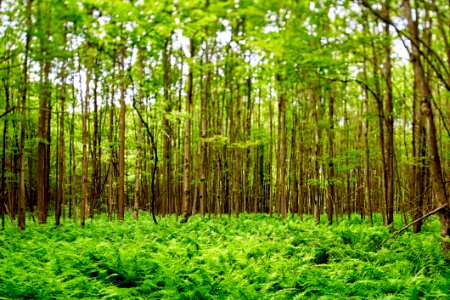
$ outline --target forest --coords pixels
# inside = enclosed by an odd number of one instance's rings
[[[69,247],[75,256],[82,248],[97,272],[87,270],[82,276],[100,278],[110,287],[136,289],[129,294],[71,282],[80,292],[69,297],[131,297],[152,291],[151,297],[169,299],[178,297],[164,289],[170,287],[185,298],[281,298],[326,296],[375,298],[393,294],[401,297],[444,297],[450,293],[450,202],[449,198],[450,158],[450,3],[443,0],[165,0],[0,0],[0,106],[1,154],[0,212],[2,221],[0,260],[11,269],[0,275],[0,297],[65,298],[60,290],[23,291],[11,278],[23,266],[55,255],[64,262],[73,260],[55,254],[59,248],[32,247],[34,254],[21,247],[28,241],[39,244],[44,235],[51,245],[89,237],[97,246],[107,241],[118,257],[80,243]],[[342,279],[342,289],[322,283],[290,282],[285,265],[275,265],[303,253],[302,262],[316,266],[359,260],[366,250],[377,266],[398,261],[396,247],[419,256],[418,248],[431,255],[409,268],[409,287],[397,288],[393,282],[396,267],[359,273],[361,278],[341,273],[323,275]],[[145,263],[150,270],[162,270],[161,262],[176,256],[199,260],[183,267],[204,271],[209,280],[196,281],[184,274],[171,283],[140,277],[146,268],[127,270],[121,262],[132,268],[133,258],[145,256],[143,248],[132,248],[133,241],[123,242],[128,251],[120,250],[120,237],[135,236],[137,246],[154,235],[154,245],[146,251],[174,250]],[[354,295],[344,286],[362,280],[386,282],[388,272],[394,287],[362,291],[356,287]],[[241,277],[267,273],[256,290],[233,280],[234,264],[241,266]],[[205,270],[203,262],[212,268],[218,256],[231,266],[229,270]],[[277,269],[287,279],[273,284],[265,264]],[[244,265],[257,258],[264,260],[253,273],[244,273]],[[13,264],[14,252],[37,256]],[[179,282],[212,288],[205,290],[176,286]],[[250,242],[248,252],[236,254],[239,243]],[[217,244],[226,232],[235,238],[227,244]],[[304,244],[314,250],[312,258],[299,250]],[[430,281],[426,286],[412,284],[421,276]],[[269,255],[277,243],[282,258]],[[178,253],[170,238],[188,252]],[[169,263],[162,278],[174,271]],[[114,261],[104,275],[99,269]],[[258,252],[258,240],[266,251]],[[311,276],[319,277],[311,266]],[[359,266],[369,262],[362,259]]]

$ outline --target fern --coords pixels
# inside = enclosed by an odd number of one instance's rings
[[[322,224],[317,226],[311,218],[301,221],[297,218],[278,219],[263,215],[242,214],[239,219],[225,217],[207,219],[194,216],[185,224],[177,223],[174,217],[161,218],[157,227],[148,215],[142,213],[140,222],[134,222],[129,215],[123,224],[108,222],[104,216],[87,223],[84,230],[70,221],[57,228],[50,225],[31,225],[24,232],[8,227],[0,236],[0,298],[59,299],[89,298],[122,299],[244,299],[363,298],[446,298],[450,293],[450,271],[440,248],[439,225],[436,220],[427,221],[421,234],[405,234],[381,249],[376,248],[389,234],[378,215],[374,217],[374,227],[369,227],[366,220],[361,220],[356,215],[333,226]],[[396,226],[401,226],[402,219],[396,216]]]

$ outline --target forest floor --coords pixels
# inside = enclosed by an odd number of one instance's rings
[[[70,221],[57,228],[52,225],[37,225],[29,221],[25,231],[18,231],[10,224],[0,235],[0,299],[99,299],[296,299],[310,298],[337,299],[347,298],[432,299],[450,299],[450,264],[443,259],[438,221],[432,217],[427,221],[421,234],[407,232],[387,242],[382,249],[376,247],[391,235],[378,216],[375,225],[371,227],[356,215],[335,225],[317,224],[309,217],[282,220],[264,215],[243,215],[237,220],[223,215],[220,219],[193,217],[184,225],[173,217],[159,218],[159,225],[154,225],[149,215],[141,212],[141,219],[136,223],[128,213],[125,223],[108,222],[104,215],[87,222],[84,229]],[[401,217],[397,215],[396,226],[402,228]]]

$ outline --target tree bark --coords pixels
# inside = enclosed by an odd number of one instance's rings
[[[66,64],[64,60],[61,69],[61,76],[60,115],[59,114],[60,120],[59,137],[58,170],[59,176],[57,184],[58,186],[58,192],[56,196],[55,207],[55,225],[58,226],[60,225],[60,221],[62,210],[62,206],[65,201],[65,140],[64,142],[65,136],[65,108],[66,86],[66,71],[65,73]],[[64,40],[66,40],[66,35],[64,32]]]
[[[97,69],[92,72],[94,73],[93,102],[94,111],[93,112],[93,133],[90,145],[92,145],[91,154],[92,175],[90,196],[89,197],[90,201],[89,210],[89,219],[94,217],[96,202],[99,196],[99,191],[101,179],[100,178],[100,173],[98,168],[100,164],[97,151],[100,145],[98,145],[98,139],[99,135],[98,133],[99,129],[98,106],[98,98],[97,91],[98,87],[99,73]],[[95,58],[95,65],[97,65],[97,58]],[[89,137],[91,136],[89,129]]]
[[[124,62],[126,50],[126,46],[125,43],[122,47],[122,52],[120,58],[120,68],[121,72],[120,81],[120,100],[119,123],[119,153],[118,157],[119,163],[119,178],[118,211],[118,217],[119,221],[124,221],[125,199],[125,114],[126,110],[125,97],[126,88],[125,83],[125,67]]]
[[[443,177],[436,135],[436,129],[434,121],[434,116],[431,103],[432,95],[431,91],[425,77],[425,72],[420,59],[420,54],[418,46],[419,34],[417,25],[414,20],[412,15],[412,11],[409,0],[403,0],[403,5],[408,24],[408,28],[412,41],[412,47],[410,55],[410,59],[416,75],[416,83],[418,88],[420,103],[420,108],[424,121],[428,154],[430,169],[433,180],[433,188],[439,206],[444,207],[439,212],[441,227],[441,234],[443,238],[443,250],[446,257],[450,257],[450,212],[448,198]]]
[[[91,70],[87,70],[86,79],[86,88],[85,99],[83,108],[82,131],[82,147],[83,151],[82,172],[82,195],[80,213],[80,222],[82,228],[85,224],[86,214],[86,210],[89,197],[88,174],[88,162],[89,158],[88,147],[88,133],[89,111],[89,97],[90,89],[89,87],[91,79]]]
[[[365,87],[364,90],[363,115],[362,130],[364,138],[364,195],[368,210],[369,221],[372,226],[373,222],[373,214],[372,202],[370,192],[370,151],[368,135],[369,131],[369,122],[368,118],[369,108],[369,96],[367,87]],[[367,82],[367,63],[365,58],[364,60],[363,67],[363,71],[364,81]],[[366,50],[364,46],[364,53]]]
[[[329,173],[328,181],[329,189],[329,193],[327,196],[327,208],[328,224],[332,226],[333,220],[334,204],[335,196],[336,192],[335,191],[334,179],[335,175],[334,160],[334,107],[335,97],[334,95],[335,91],[333,86],[333,91],[329,92],[332,93],[329,98],[328,106],[329,114],[329,125],[328,136],[329,150],[328,148],[329,156],[329,163],[328,161]]]
[[[190,145],[191,127],[191,108],[193,96],[193,68],[194,62],[190,61],[189,65],[188,84],[188,88],[186,100],[185,105],[186,116],[185,125],[184,144],[183,173],[183,186],[182,205],[181,212],[184,222],[187,222],[190,214],[189,206],[191,201],[191,149]],[[195,53],[195,42],[193,38],[190,41],[190,60],[194,59]]]
[[[384,48],[385,52],[384,75],[386,86],[386,90],[384,108],[384,119],[386,132],[385,137],[384,152],[386,156],[385,174],[386,186],[386,205],[387,225],[393,224],[394,208],[394,138],[392,94],[391,58],[391,40],[389,31],[390,25],[390,0],[384,0],[382,6],[383,11],[385,18],[384,25],[385,43]]]
[[[280,75],[277,75],[277,80],[279,84],[280,89],[278,92],[280,93],[278,105],[279,121],[279,131],[279,140],[277,152],[278,152],[277,173],[278,180],[277,181],[277,189],[279,209],[281,213],[283,220],[286,216],[287,212],[287,181],[286,183],[287,171],[286,159],[287,153],[287,145],[286,122],[286,97],[283,85],[283,80]]]
[[[210,67],[210,61],[208,44],[205,40],[206,45],[204,51],[204,59],[205,73],[203,85],[203,92],[201,104],[201,121],[200,128],[201,136],[200,151],[201,155],[200,160],[200,196],[199,194],[200,213],[203,219],[205,213],[205,206],[207,199],[207,149],[207,144],[205,140],[207,137],[207,108],[209,93]],[[207,36],[208,30],[206,27],[205,32]]]
[[[140,188],[141,164],[142,140],[142,122],[139,117],[138,121],[137,132],[137,146],[136,161],[135,178],[134,195],[134,199],[133,216],[136,221],[139,217],[139,210]],[[143,51],[140,47],[138,51],[139,67],[139,78],[138,97],[138,101],[137,105],[140,110],[142,105],[143,90],[142,86],[143,76]]]
[[[40,104],[39,117],[39,134],[37,171],[38,191],[37,197],[38,207],[38,220],[39,224],[45,224],[46,222],[49,192],[48,187],[48,178],[49,173],[48,166],[48,150],[49,146],[48,142],[49,132],[48,134],[49,110],[50,87],[49,76],[51,66],[49,61],[48,46],[48,42],[44,40],[45,38],[41,37],[40,42],[41,50],[44,54],[41,63],[41,91],[39,99]]]
[[[30,31],[31,27],[31,16],[32,0],[28,0],[26,6],[26,13],[27,17],[26,24],[26,31],[25,56],[23,64],[23,70],[22,75],[23,77],[21,95],[21,114],[20,145],[20,163],[19,161],[20,175],[19,198],[18,225],[22,230],[25,229],[26,217],[25,218],[26,210],[25,178],[25,136],[26,124],[25,120],[26,114],[26,103],[28,83],[28,59],[31,37]],[[4,164],[3,162],[2,173],[2,188],[3,190],[4,181],[3,177],[4,175]],[[5,120],[4,135],[5,140],[5,133],[7,126]],[[3,209],[4,203],[0,203],[2,206],[1,210],[3,215]],[[5,143],[3,143],[3,152],[5,149]],[[3,160],[5,155],[3,153]]]

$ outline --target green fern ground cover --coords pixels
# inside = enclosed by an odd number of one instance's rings
[[[69,222],[57,228],[51,225],[37,225],[30,223],[25,231],[21,232],[11,227],[0,233],[0,299],[232,299],[339,299],[352,297],[356,299],[378,298],[399,299],[450,299],[450,266],[443,258],[440,246],[439,227],[437,220],[427,221],[422,234],[405,233],[381,249],[375,248],[391,234],[381,224],[370,227],[356,216],[332,226],[317,225],[307,217],[302,221],[297,218],[282,220],[264,215],[242,215],[239,220],[224,216],[218,220],[192,217],[187,224],[182,224],[171,217],[159,220],[157,227],[146,214],[136,223],[130,217],[122,224],[99,217],[82,229],[78,225]]]

